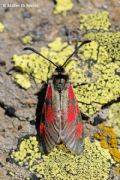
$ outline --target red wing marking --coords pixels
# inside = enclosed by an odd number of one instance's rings
[[[70,100],[74,100],[75,98],[73,90],[71,85],[70,84],[69,89],[68,96]]]
[[[75,119],[75,110],[74,105],[70,104],[69,107],[68,112],[67,121],[65,122],[69,123],[74,121]]]
[[[75,135],[76,139],[80,138],[83,132],[83,124],[82,123],[78,123],[76,127],[76,130]]]
[[[40,134],[43,136],[45,136],[45,126],[43,122],[40,124]]]
[[[74,102],[75,98],[73,90],[71,85],[70,84],[68,91],[68,96],[69,100],[68,104],[68,108],[67,121],[65,122],[69,123],[73,122],[76,118],[75,112],[75,108],[74,105],[75,107]]]
[[[52,98],[52,88],[49,84],[48,87],[46,97],[47,100],[51,100]]]
[[[52,101],[52,88],[49,84],[48,87],[46,97],[47,102],[46,107],[46,119],[48,123],[50,123],[54,122],[54,114],[51,103]]]
[[[54,113],[52,109],[51,105],[48,105],[46,108],[46,118],[49,123],[55,122],[54,121]]]

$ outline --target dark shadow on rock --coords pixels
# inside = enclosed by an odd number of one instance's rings
[[[45,99],[47,88],[48,85],[47,84],[43,84],[43,85],[40,91],[36,94],[38,98],[37,108],[36,109],[36,123],[35,124],[37,132],[37,138],[39,142],[40,146],[40,151],[46,153],[47,153],[45,145],[44,140],[40,135],[40,130],[41,116],[42,109]]]

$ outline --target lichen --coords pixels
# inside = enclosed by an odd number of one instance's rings
[[[23,76],[27,74],[33,78],[37,84],[47,80],[52,74],[55,69],[55,67],[41,57],[35,54],[36,53],[32,53],[30,54],[14,55],[12,59],[13,64],[14,62],[14,67],[22,72]],[[62,65],[67,57],[68,57],[68,55],[72,53],[74,49],[72,46],[68,45],[68,43],[62,43],[61,39],[59,38],[58,38],[52,43],[48,44],[48,48],[44,47],[43,46],[40,50],[42,54],[50,59],[52,59],[53,62],[57,64],[61,64]],[[19,76],[17,75],[18,78],[15,78],[17,77],[13,75],[13,79],[22,87],[24,88],[29,88],[31,85],[28,87],[25,84],[25,82],[22,82],[21,79],[21,75]],[[72,61],[69,65],[68,67],[67,65],[66,71],[69,71],[75,63],[73,62]]]
[[[116,174],[120,174],[120,166],[119,166],[117,167],[116,167],[114,171],[115,171]]]
[[[22,39],[21,39],[23,44],[25,45],[28,44],[32,44],[32,37],[29,35],[25,35],[27,36],[22,37]]]
[[[75,88],[75,93],[79,102],[79,105],[83,112],[89,114],[87,115],[91,115],[93,114],[97,111],[105,104],[120,97],[120,77],[116,72],[120,65],[120,60],[119,62],[120,56],[119,52],[120,50],[119,42],[120,36],[120,32],[101,32],[97,33],[90,33],[86,34],[84,38],[89,39],[91,39],[92,42],[86,45],[82,48],[81,49],[78,55],[81,58],[80,65],[82,68],[82,72],[85,76],[86,74],[86,80],[87,84],[81,87],[80,85]],[[95,42],[93,45],[93,41],[96,41],[96,45]]]
[[[20,144],[19,149],[18,151],[13,151],[11,155],[11,158],[14,158],[15,161],[18,162],[19,165],[22,166],[24,165],[29,166],[27,165],[31,166],[36,160],[41,158],[41,153],[39,151],[38,143],[35,136],[31,136],[27,139],[22,140]]]
[[[85,29],[90,30],[92,29],[99,30],[103,29],[101,30],[108,30],[108,28],[109,28],[111,24],[109,20],[109,13],[106,11],[101,11],[103,12],[99,12],[95,14],[80,14],[80,29]]]
[[[58,52],[62,50],[64,48],[68,46],[68,43],[66,42],[62,43],[64,42],[62,42],[60,37],[57,37],[55,41],[51,43],[48,44],[49,47],[54,51],[58,51]]]
[[[20,144],[18,150],[11,153],[11,158],[15,160],[19,165],[23,166],[23,165],[27,167],[32,173],[34,172],[38,178],[49,179],[77,179],[84,180],[89,179],[96,180],[96,178],[105,180],[107,179],[109,175],[109,171],[114,162],[111,157],[107,150],[105,150],[100,147],[100,143],[98,141],[92,142],[91,143],[89,138],[85,138],[85,147],[83,153],[80,155],[71,154],[65,147],[64,145],[60,145],[56,148],[55,148],[47,155],[43,155],[39,152],[38,143],[35,136],[23,140]]]
[[[84,39],[90,39],[91,41],[90,43],[86,44],[79,50],[78,54],[78,58],[72,57],[70,63],[66,66],[65,70],[69,75],[74,88],[74,91],[79,103],[79,106],[82,112],[90,116],[99,111],[101,107],[111,101],[118,99],[120,96],[120,76],[115,72],[119,69],[120,63],[120,56],[119,52],[120,48],[119,46],[120,32],[101,32],[97,33],[89,33],[84,36]],[[20,70],[23,74],[27,74],[32,77],[37,83],[41,83],[43,81],[47,81],[48,78],[50,78],[55,69],[55,67],[41,57],[33,53],[30,54],[14,55],[12,60],[14,63],[14,67]],[[59,37],[52,43],[48,44],[48,47],[42,47],[40,50],[42,54],[52,60],[54,63],[62,65],[67,57],[74,51],[74,47],[65,42],[65,44]],[[20,84],[23,88],[23,82],[18,80],[14,78],[16,82]]]
[[[66,12],[72,9],[74,5],[72,1],[73,0],[63,0],[65,1],[61,0],[56,0],[56,6],[55,4],[54,14],[56,14],[63,13],[61,14],[66,15]]]
[[[102,148],[107,149],[109,149],[109,151],[114,160],[118,163],[120,163],[120,150],[118,145],[119,145],[118,137],[116,133],[115,133],[113,128],[111,127],[109,127],[103,124],[101,124],[100,123],[98,132],[99,133],[95,134],[95,138],[99,140],[100,140],[100,144]]]
[[[30,85],[30,80],[28,74],[17,74],[17,73],[13,75],[13,79],[19,83],[17,84],[20,84],[22,88],[26,89],[30,88],[31,84]]]
[[[113,103],[110,107],[109,109],[108,120],[106,123],[108,124],[106,125],[112,126],[117,134],[120,136],[120,102],[116,103]]]
[[[0,33],[4,31],[5,27],[3,23],[1,21],[0,23]]]

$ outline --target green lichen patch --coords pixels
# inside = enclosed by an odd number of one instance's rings
[[[120,136],[120,102],[116,103],[114,103],[110,106],[109,110],[108,121],[106,122],[108,125],[113,127],[116,133]]]
[[[56,0],[56,2],[57,2],[54,10],[54,14],[57,14],[62,13],[64,16],[66,13],[66,12],[72,9],[74,5],[72,1],[73,0],[63,0],[65,1],[61,0]]]
[[[85,35],[85,38],[88,39],[94,40],[98,42],[100,46],[99,52],[99,56],[98,61],[100,61],[102,63],[106,62],[105,63],[105,64],[112,61],[113,62],[117,61],[116,60],[120,61],[120,52],[119,54],[120,50],[120,31],[116,32],[104,32],[92,33],[92,32]]]
[[[17,80],[17,83],[21,85],[22,88],[26,89],[30,88],[31,84],[30,82],[29,75],[27,74],[23,74],[17,73],[19,74],[15,73],[13,76],[13,78],[16,82]]]
[[[89,33],[85,35],[84,39],[90,39],[91,41],[90,43],[86,44],[79,50],[78,54],[78,58],[72,57],[70,63],[66,66],[65,71],[68,73],[73,85],[75,94],[78,100],[81,111],[89,116],[91,116],[95,113],[100,110],[101,107],[111,101],[118,99],[120,96],[120,76],[117,72],[120,66],[120,55],[119,53],[120,49],[120,45],[119,41],[120,37],[120,32],[101,32],[97,33]],[[48,78],[50,78],[55,69],[55,67],[47,61],[42,58],[34,53],[30,53],[32,54],[14,55],[12,60],[15,68],[21,70],[22,74],[13,75],[13,79],[22,87],[26,89],[31,86],[30,77],[34,79],[36,83],[40,83],[43,81],[47,81]],[[65,62],[66,58],[74,51],[74,47],[69,45],[65,42],[62,42],[61,38],[58,37],[54,42],[48,44],[48,47],[43,47],[39,50],[45,56],[50,59],[55,63],[61,65]]]
[[[111,24],[109,20],[109,13],[106,11],[101,11],[103,12],[99,12],[95,14],[80,14],[80,29],[84,29],[91,30],[91,29],[94,30],[92,29],[98,30],[102,30],[100,29],[104,30],[108,30]]]
[[[47,79],[51,76],[55,69],[55,67],[47,61],[41,57],[35,54],[36,53],[32,53],[30,54],[14,55],[12,59],[13,64],[14,62],[14,67],[22,72],[22,76],[21,73],[19,76],[17,73],[17,77],[13,75],[13,79],[22,87],[26,89],[30,87],[31,85],[30,81],[29,81],[27,76],[26,78],[26,73],[30,78],[30,76],[34,79],[36,83],[40,83],[43,81],[47,81]],[[58,38],[52,43],[50,43],[48,48],[44,47],[41,48],[40,51],[43,55],[52,60],[54,63],[62,65],[67,57],[73,52],[74,48],[66,43],[62,43],[61,39],[59,38]],[[67,66],[66,71],[68,71],[74,67],[76,63],[72,62],[68,65],[70,66]],[[25,81],[21,81],[24,77]]]
[[[53,42],[48,44],[48,45],[52,50],[53,51],[58,51],[58,52],[62,50],[64,48],[68,46],[68,43],[66,42],[62,42],[60,37],[56,38],[57,39]]]
[[[84,75],[85,81],[87,84],[81,87],[78,81],[78,85],[75,89],[75,93],[79,102],[79,105],[83,112],[88,113],[86,114],[90,115],[94,114],[97,111],[105,104],[106,104],[111,101],[118,99],[120,96],[120,76],[115,72],[119,69],[120,65],[120,53],[119,55],[120,49],[120,32],[106,32],[102,33],[100,32],[98,33],[89,33],[85,35],[86,40],[87,39],[91,39],[92,42],[82,47],[78,54],[78,56],[82,59],[78,62],[80,62],[80,66]]]
[[[118,149],[119,142],[118,140],[119,138],[112,127],[107,126],[104,124],[100,124],[98,127],[98,132],[93,136],[98,140],[100,140],[101,147],[105,149],[109,149],[111,154],[116,161],[116,155],[117,157],[117,162],[120,162],[120,156],[119,147]]]
[[[32,37],[29,35],[24,36],[22,39],[21,39],[23,44],[26,44],[24,45],[28,44],[32,44]]]
[[[32,167],[30,166],[34,164],[33,163],[37,162],[36,161],[41,159],[41,153],[39,151],[38,143],[35,136],[31,136],[27,139],[22,140],[19,146],[19,150],[15,151],[12,152],[11,157],[12,158],[21,166],[23,166]]]
[[[35,136],[23,140],[19,146],[19,148],[17,151],[13,151],[11,155],[11,158],[15,160],[18,164],[22,166],[24,165],[33,173],[39,178],[42,178],[47,180],[50,179],[74,179],[72,180],[77,179],[84,180],[89,179],[96,180],[96,178],[105,180],[108,178],[110,169],[114,162],[111,157],[107,150],[105,150],[100,147],[100,143],[98,141],[92,142],[91,143],[89,138],[85,138],[85,147],[83,153],[80,155],[76,155],[72,154],[66,149],[64,145],[60,145],[56,148],[55,148],[47,155],[41,155],[38,148],[38,143]]]
[[[0,32],[3,32],[5,28],[4,24],[1,22],[0,23]]]

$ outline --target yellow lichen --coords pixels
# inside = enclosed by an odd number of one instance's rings
[[[118,147],[118,138],[114,131],[112,127],[104,126],[106,125],[102,124],[98,126],[99,128],[97,135],[96,133],[94,137],[99,140],[100,140],[101,147],[105,149],[109,149],[109,151],[113,158],[116,162],[120,162],[120,151]]]
[[[56,147],[47,155],[41,155],[41,154],[38,149],[38,143],[36,139],[36,137],[29,137],[28,139],[24,139],[21,143],[18,150],[12,152],[11,157],[13,159],[19,164],[21,165],[25,165],[30,171],[35,173],[35,174],[38,178],[51,179],[75,179],[84,180],[89,179],[96,180],[96,178],[105,180],[107,179],[109,175],[109,171],[111,167],[114,162],[111,157],[107,150],[105,150],[100,147],[100,143],[98,141],[92,142],[91,143],[89,138],[85,138],[85,145],[83,153],[80,155],[71,154],[65,147],[64,145],[60,145]],[[34,150],[37,149],[37,151]]]
[[[88,30],[94,29],[98,30],[102,29],[104,30],[108,30],[108,28],[109,28],[111,24],[109,20],[109,16],[108,18],[109,13],[106,11],[101,11],[103,12],[99,12],[95,14],[87,14],[89,15],[84,14],[80,14],[80,29],[84,29],[84,28]]]
[[[120,32],[115,33],[115,32],[101,32],[97,33],[89,33],[85,35],[84,39],[91,39],[90,43],[84,45],[78,52],[78,58],[72,57],[70,62],[65,69],[68,73],[73,85],[75,94],[78,100],[79,106],[82,112],[87,115],[90,116],[99,111],[102,106],[113,100],[117,99],[120,95],[120,76],[115,72],[119,67],[120,63],[119,59],[120,57],[118,53],[120,49],[118,45],[119,44]],[[22,71],[23,74],[26,73],[30,76],[32,76],[34,80],[38,83],[45,81],[50,78],[55,69],[55,67],[44,59],[33,53],[27,55],[26,54],[20,55],[14,55],[13,57],[14,67]],[[66,58],[73,52],[74,48],[66,43],[67,42],[63,43],[59,37],[52,43],[48,44],[48,48],[44,47],[41,48],[40,51],[45,56],[50,59],[55,63],[61,65],[65,62]],[[21,82],[17,82],[23,87]]]
[[[19,69],[23,74],[28,74],[28,75],[33,77],[33,78],[37,83],[41,83],[43,81],[47,81],[47,79],[51,76],[55,69],[55,67],[47,61],[42,58],[34,53],[30,53],[32,54],[15,55],[13,56],[12,61],[14,63],[14,67],[17,69]],[[62,43],[61,39],[59,38],[58,37],[55,41],[55,42],[48,44],[49,48],[42,47],[40,52],[50,59],[52,59],[53,62],[57,64],[61,64],[62,65],[67,57],[73,52],[74,48],[66,43]],[[66,71],[68,71],[73,68],[74,68],[75,64],[75,62],[70,62],[66,69]],[[19,78],[15,79],[13,75],[13,78],[18,84],[24,88],[24,84]],[[63,49],[62,51],[60,50]],[[21,79],[21,76],[20,77]]]
[[[114,103],[110,106],[109,110],[108,121],[106,122],[107,124],[108,125],[113,127],[116,133],[120,136],[120,103],[118,102],[119,103]]]
[[[31,85],[30,80],[28,74],[14,74],[13,79],[18,82],[19,85],[20,83],[21,87],[23,87],[25,89],[27,89],[31,87]]]
[[[120,163],[120,150],[119,150],[116,148],[110,148],[110,153],[113,157],[113,158],[115,161]]]
[[[115,172],[118,174],[120,174],[120,167],[119,165],[116,169],[115,167]]]
[[[0,32],[3,32],[5,28],[4,24],[1,22],[0,23]]]
[[[108,149],[109,145],[108,144],[105,140],[101,140],[100,143],[102,148],[107,149]]]
[[[56,38],[57,39],[53,42],[51,44],[50,42],[48,46],[54,51],[58,51],[59,52],[60,51],[64,48],[68,46],[69,45],[65,42],[64,44],[62,41],[60,37]]]
[[[65,16],[66,12],[67,11],[68,11],[72,9],[74,4],[73,4],[72,0],[63,0],[65,1],[61,0],[56,0],[56,2],[57,2],[54,10],[54,14],[56,14],[63,13]]]
[[[75,92],[77,96],[77,98],[79,102],[79,106],[82,110],[83,112],[89,114],[87,115],[91,115],[93,114],[101,108],[103,104],[105,104],[113,100],[113,99],[117,99],[120,95],[120,77],[116,72],[116,71],[119,67],[120,63],[119,58],[120,58],[119,51],[120,49],[119,44],[120,32],[115,33],[113,32],[107,32],[101,33],[89,33],[85,35],[85,39],[90,39],[97,42],[94,45],[90,43],[84,46],[79,52],[78,56],[81,58],[80,65],[82,68],[82,73],[86,76],[85,80],[88,84],[85,85],[81,87],[80,85],[75,88]]]
[[[22,38],[22,43],[26,45],[27,44],[32,44],[32,37],[29,35],[27,35]]]

